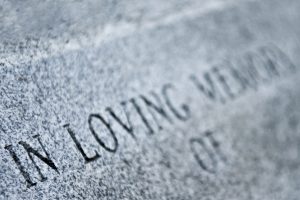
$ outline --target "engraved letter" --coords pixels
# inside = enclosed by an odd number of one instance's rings
[[[214,82],[211,77],[211,76],[207,71],[204,75],[204,78],[207,84],[207,86],[206,86],[200,82],[200,81],[196,76],[192,75],[190,77],[191,80],[195,85],[198,89],[200,91],[206,96],[210,99],[215,101],[219,100],[223,103],[225,103],[225,100],[219,89],[216,86]]]
[[[181,109],[182,107],[183,113],[179,113],[181,112],[177,110],[174,105],[171,101],[170,93],[168,93],[172,90],[175,90],[175,88],[174,86],[170,84],[167,84],[163,86],[162,90],[162,94],[165,100],[167,105],[169,108],[173,113],[179,120],[185,121],[189,119],[191,115],[190,110],[187,104],[182,104]]]
[[[69,124],[67,124],[62,127],[66,128],[69,134],[76,146],[76,147],[83,157],[85,161],[85,163],[88,163],[96,160],[101,157],[100,156],[96,150],[95,151],[95,155],[91,157],[88,157],[82,147],[82,146],[76,137],[74,132],[73,131],[70,127]]]
[[[117,151],[118,145],[118,141],[113,130],[112,129],[109,123],[105,121],[101,115],[97,114],[91,114],[88,119],[89,128],[91,132],[95,138],[98,143],[106,150],[109,152],[115,153]],[[114,147],[111,148],[107,146],[106,145],[99,137],[94,128],[92,124],[93,119],[97,119],[100,120],[109,131],[112,137],[113,137],[114,143]]]
[[[154,115],[154,111],[166,119],[172,124],[173,122],[172,120],[165,109],[164,108],[161,101],[159,97],[156,93],[152,92],[152,96],[156,99],[156,103],[155,103],[145,96],[144,95],[140,95],[141,98],[144,102],[152,116],[156,122],[157,126],[158,124],[159,129],[162,129],[162,127],[158,121],[155,114]]]

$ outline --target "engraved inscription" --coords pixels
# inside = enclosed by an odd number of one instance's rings
[[[90,113],[86,120],[88,127],[87,133],[91,135],[98,147],[113,155],[117,152],[122,144],[119,140],[118,135],[118,131],[114,127],[118,126],[123,130],[125,134],[133,139],[137,142],[141,134],[136,128],[139,124],[145,128],[145,135],[151,139],[168,124],[175,127],[178,122],[185,122],[191,119],[193,110],[191,103],[183,102],[179,100],[181,95],[179,90],[175,83],[166,83],[157,90],[154,90],[146,94],[141,94],[126,100],[118,102],[124,116],[119,115],[113,107],[106,107],[103,113]],[[200,97],[211,103],[225,104],[241,96],[250,90],[257,90],[260,85],[268,83],[276,78],[295,71],[296,68],[288,57],[277,47],[273,45],[268,45],[244,54],[238,58],[227,60],[211,67],[209,70],[199,74],[188,75],[187,81],[180,84],[188,84],[195,101]],[[36,181],[24,166],[23,162],[16,153],[15,149],[21,147],[25,150],[32,166],[38,174],[41,182],[46,181],[46,177],[35,160],[37,159],[59,174],[59,165],[53,161],[40,137],[38,135],[34,137],[38,142],[43,151],[42,153],[25,141],[21,141],[17,144],[7,144],[5,148],[23,177],[28,187],[36,186]],[[203,137],[190,138],[188,145],[193,156],[203,171],[216,174],[221,163],[226,163],[227,159],[220,147],[220,142],[214,138],[213,132],[207,131]],[[66,122],[63,127],[71,142],[74,143],[75,150],[78,154],[79,160],[81,160],[86,164],[93,162],[97,162],[101,157],[99,149],[93,149],[88,145],[83,145],[88,149],[84,149],[82,143],[87,143],[78,139],[79,132],[76,130],[76,126],[70,122]],[[99,127],[104,128],[109,137],[109,141],[104,140]],[[131,115],[137,115],[139,120],[132,120]],[[134,108],[128,111],[128,107]],[[111,117],[109,121],[107,117]]]
[[[194,157],[201,168],[206,171],[210,173],[216,173],[218,167],[221,162],[226,162],[226,158],[225,156],[220,149],[220,143],[213,137],[213,133],[210,131],[206,131],[204,137],[192,138],[190,140],[190,147]]]

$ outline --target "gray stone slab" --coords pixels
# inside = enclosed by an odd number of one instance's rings
[[[300,2],[293,0],[284,1],[274,0],[252,1],[155,1],[92,1],[85,1],[1,2],[0,25],[1,46],[0,63],[0,156],[0,199],[185,199],[239,199],[299,199],[300,153],[299,121],[300,117],[299,65]]]

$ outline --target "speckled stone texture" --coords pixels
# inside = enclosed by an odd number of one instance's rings
[[[27,1],[0,1],[0,199],[46,199],[56,199],[205,200],[298,200],[300,196],[300,71],[300,2],[296,0],[175,0],[161,1],[117,0]],[[245,77],[238,76],[242,70]]]

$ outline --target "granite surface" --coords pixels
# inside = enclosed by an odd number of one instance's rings
[[[2,1],[0,5],[0,194],[0,199],[97,199],[222,200],[298,200],[300,195],[300,92],[299,88],[300,46],[300,2],[296,0],[223,0],[195,0],[143,1],[133,0],[113,1],[81,0],[65,1]]]

